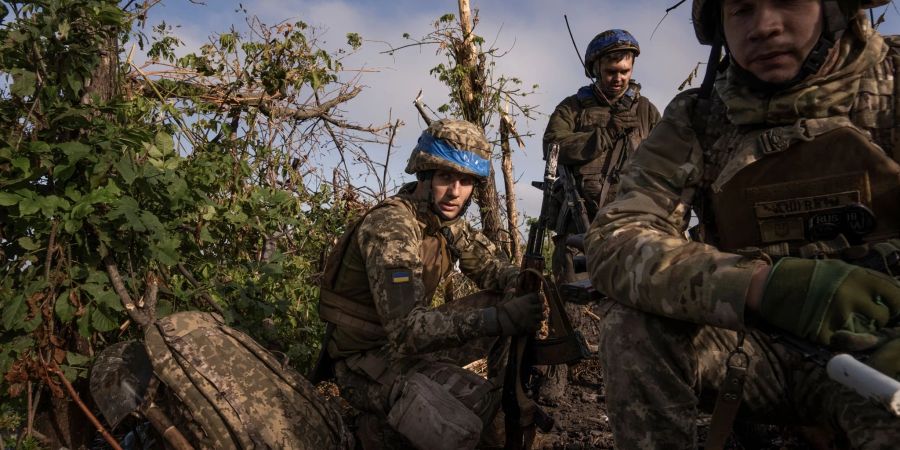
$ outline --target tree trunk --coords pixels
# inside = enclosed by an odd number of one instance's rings
[[[510,237],[510,253],[513,264],[519,265],[522,251],[521,246],[521,241],[518,229],[518,215],[514,185],[513,166],[511,157],[510,136],[510,125],[506,116],[501,114],[500,126],[499,130],[500,134],[500,142],[502,153],[502,171],[505,184],[506,204],[508,226],[508,230]]]
[[[118,36],[118,32],[111,30],[109,35],[106,39],[106,44],[105,48],[100,50],[100,61],[98,65],[94,70],[90,79],[85,84],[85,91],[81,101],[85,104],[91,104],[94,96],[102,102],[108,101],[117,95],[119,89],[118,76],[119,55]]]
[[[460,89],[460,101],[464,119],[484,129],[483,119],[487,113],[481,109],[480,99],[484,94],[485,85],[484,60],[483,55],[479,55],[473,40],[473,22],[469,0],[458,0],[460,24],[463,36],[463,41],[457,50],[457,64],[463,66],[466,76],[462,78]],[[475,199],[478,205],[482,224],[482,232],[491,240],[499,243],[502,226],[499,210],[499,197],[494,176],[493,164],[491,164],[491,171],[487,182],[477,189]]]

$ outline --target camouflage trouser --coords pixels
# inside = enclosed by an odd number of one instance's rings
[[[387,346],[343,359],[335,364],[336,381],[344,398],[357,409],[385,419],[401,396],[407,382],[415,375],[423,375],[438,385],[481,419],[483,428],[490,425],[500,406],[502,384],[510,343],[510,338],[485,337],[473,340],[463,346],[412,357],[393,354]],[[457,300],[447,306],[465,308],[480,308],[496,304],[502,297],[496,294],[477,293]],[[488,360],[487,379],[462,367],[486,356]],[[434,435],[433,440],[442,441],[446,436]]]
[[[726,357],[736,346],[737,332],[675,320],[641,312],[610,301],[603,317],[600,352],[603,366],[607,405],[617,449],[697,448],[696,420],[699,407],[711,409],[717,394],[716,389],[724,379]],[[894,449],[900,441],[900,419],[830,379],[822,368],[756,332],[749,332],[743,347],[751,357],[740,416],[750,420],[768,423],[814,424],[833,428],[838,434],[845,434],[854,449]]]

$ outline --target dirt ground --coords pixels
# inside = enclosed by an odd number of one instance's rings
[[[556,421],[553,431],[547,433],[538,432],[534,448],[547,450],[604,449],[614,449],[614,443],[605,404],[605,397],[600,364],[595,360],[587,360],[573,367],[569,374],[568,384],[561,398],[553,405],[541,405]],[[781,450],[812,450],[818,448],[807,443],[800,435],[801,430],[795,430],[781,427],[743,424],[736,424],[735,431],[726,448],[736,450],[740,449]],[[698,420],[698,431],[701,444],[705,437],[710,419],[709,415],[702,415]]]

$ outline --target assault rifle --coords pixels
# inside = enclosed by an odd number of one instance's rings
[[[568,218],[571,217],[574,223],[576,229],[576,233],[583,234],[588,231],[590,224],[583,197],[576,186],[574,175],[570,169],[564,165],[557,165],[557,172],[560,179],[563,183],[565,195],[565,201],[557,219],[556,231],[559,235],[568,233]],[[558,156],[558,144],[551,144],[551,155],[555,149]]]
[[[531,224],[520,273],[516,295],[522,295],[543,290],[549,308],[548,331],[546,338],[538,339],[533,335],[514,339],[510,348],[503,389],[502,402],[505,415],[506,449],[530,449],[535,436],[535,425],[546,433],[552,429],[555,421],[534,402],[531,379],[534,365],[552,365],[573,363],[588,355],[582,336],[573,329],[554,285],[544,278],[545,263],[542,250],[546,231],[546,223],[539,219]],[[552,199],[551,189],[556,179],[558,147],[553,147],[548,155],[542,185],[544,193],[540,217],[546,214]]]

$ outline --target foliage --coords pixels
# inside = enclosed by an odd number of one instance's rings
[[[408,33],[403,34],[404,39],[412,41],[414,45],[437,45],[437,53],[444,56],[445,61],[430,69],[428,73],[446,85],[449,90],[449,101],[440,105],[437,110],[440,114],[465,119],[478,124],[487,130],[507,105],[512,106],[511,116],[520,115],[529,120],[533,120],[536,112],[535,106],[524,103],[524,99],[535,92],[539,87],[536,83],[528,88],[520,78],[496,73],[496,61],[509,52],[492,45],[488,45],[483,37],[474,33],[478,21],[477,11],[471,36],[466,36],[455,15],[451,13],[444,14],[432,23],[433,31],[418,39],[412,39]],[[470,100],[466,98],[467,94],[465,86],[467,78],[472,79],[474,85],[471,94],[475,97]],[[462,63],[470,52],[474,54],[475,62],[474,68]]]
[[[0,405],[21,394],[29,380],[44,384],[56,397],[63,394],[48,368],[58,364],[70,379],[84,377],[94,354],[109,343],[138,335],[139,312],[152,315],[197,308],[217,310],[267,345],[283,351],[299,369],[305,369],[317,351],[321,326],[314,309],[319,260],[346,222],[364,207],[350,186],[326,180],[311,156],[335,140],[377,140],[381,129],[346,123],[335,111],[359,92],[359,86],[339,80],[340,57],[317,47],[303,22],[272,27],[250,20],[257,29],[246,37],[233,30],[218,36],[197,53],[175,58],[178,41],[163,24],[151,40],[131,31],[132,22],[146,16],[146,9],[124,10],[112,0],[38,0],[0,2],[10,15],[0,28],[0,70],[8,80],[0,89]],[[140,68],[119,52],[116,44],[131,39],[149,46],[150,62]],[[129,312],[123,305],[131,301],[138,307]],[[359,39],[348,44],[358,49]]]

